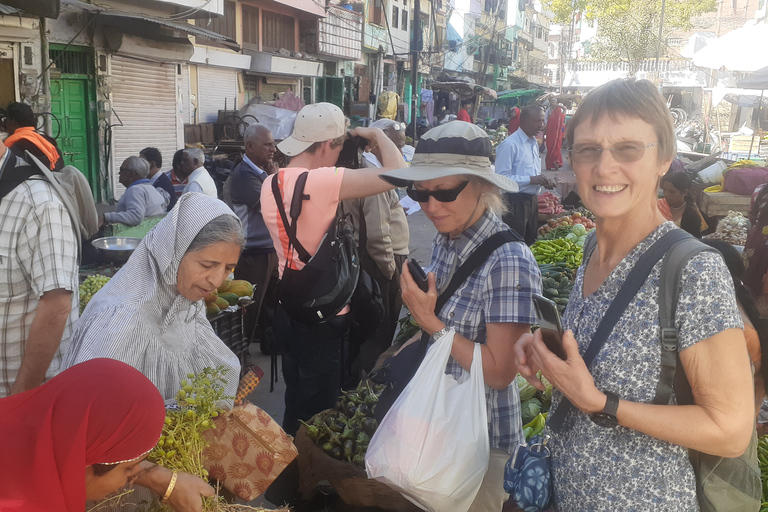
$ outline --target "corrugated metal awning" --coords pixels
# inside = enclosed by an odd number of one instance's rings
[[[177,21],[143,15],[139,15],[115,11],[101,11],[101,16],[123,20],[133,20],[160,25],[169,28],[180,31],[199,37],[210,39],[221,43],[231,48],[239,50],[240,48],[236,41],[228,37],[206,29],[181,21]]]

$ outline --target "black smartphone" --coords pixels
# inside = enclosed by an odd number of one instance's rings
[[[542,333],[543,340],[548,349],[563,360],[568,359],[562,344],[563,329],[559,312],[555,303],[547,298],[537,294],[533,294],[533,300],[539,321],[539,327]]]
[[[412,277],[421,290],[425,292],[425,293],[429,291],[428,277],[420,265],[417,261],[413,259],[408,259],[408,268]]]

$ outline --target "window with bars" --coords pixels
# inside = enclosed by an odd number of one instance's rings
[[[195,20],[195,25],[202,28],[212,31],[230,38],[236,41],[236,6],[235,2],[228,0],[224,0],[224,16],[211,17]]]
[[[90,71],[90,53],[81,51],[54,50],[50,50],[49,55],[54,64],[55,69],[64,74],[88,75]]]
[[[266,51],[275,51],[284,48],[290,51],[295,51],[295,38],[294,19],[291,17],[266,11],[262,11],[263,23],[262,22],[263,35],[262,48]]]
[[[250,47],[252,49],[257,49],[259,41],[259,31],[258,8],[253,7],[243,4],[242,7],[242,18],[243,40],[244,46]]]
[[[398,28],[399,26],[399,8],[393,5],[392,10],[393,8],[392,15],[392,28]]]

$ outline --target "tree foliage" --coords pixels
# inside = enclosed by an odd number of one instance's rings
[[[658,37],[662,6],[662,0],[545,0],[545,6],[555,14],[554,22],[567,25],[580,14],[588,20],[597,22],[597,34],[592,46],[592,55],[599,59],[609,61],[624,61],[629,63],[631,76],[636,73],[645,59],[656,56],[659,41]],[[664,8],[663,40],[675,29],[690,30],[692,17],[716,10],[716,0],[666,0]],[[661,47],[661,54],[665,54],[665,46]]]

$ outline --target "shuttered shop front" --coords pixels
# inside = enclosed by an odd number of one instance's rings
[[[237,77],[238,71],[230,68],[222,68],[211,66],[198,66],[198,104],[199,114],[198,118],[200,123],[213,123],[218,121],[218,110],[235,110],[238,93]]]
[[[177,102],[177,64],[149,62],[115,54],[112,58],[112,106],[117,116],[113,116],[112,123],[114,150],[112,176],[116,198],[122,195],[124,188],[118,181],[117,174],[120,166],[127,156],[137,156],[144,147],[157,147],[163,156],[163,167],[167,168],[171,162],[174,152],[180,148],[178,109]]]

